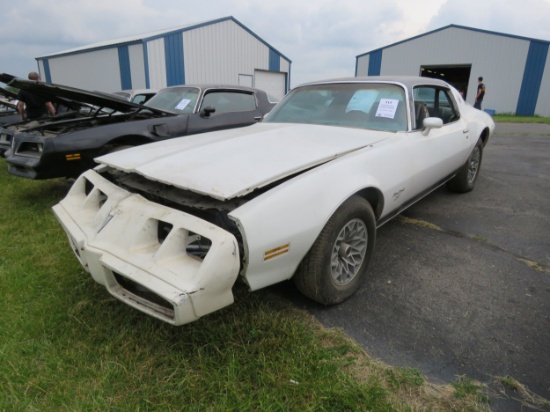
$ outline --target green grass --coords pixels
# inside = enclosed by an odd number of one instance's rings
[[[460,376],[459,379],[452,384],[455,389],[454,395],[458,398],[472,397],[477,400],[481,402],[488,402],[489,400],[483,390],[483,387],[469,378],[468,377]]]
[[[504,114],[499,114],[492,116],[494,121],[497,123],[537,123],[550,124],[550,117],[532,116],[517,116],[512,114],[508,114],[502,113]]]
[[[451,385],[435,385],[428,383],[418,370],[394,368],[373,360],[341,331],[324,329],[310,316],[289,306],[268,289],[250,294],[243,286],[235,286],[236,304],[193,323],[176,328],[149,317],[114,299],[79,266],[50,208],[66,194],[69,183],[63,180],[35,182],[7,175],[5,161],[1,158],[0,163],[0,350],[0,411],[301,411],[488,410],[488,405],[477,391],[459,394]]]

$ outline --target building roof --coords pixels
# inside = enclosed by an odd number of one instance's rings
[[[379,48],[370,51],[356,56],[356,59],[372,53],[379,51],[404,43],[429,35],[445,30],[452,28],[456,28],[471,31],[487,34],[500,36],[529,41],[533,41],[542,43],[546,44],[550,44],[550,41],[520,36],[504,33],[491,31],[480,29],[464,26],[452,24],[445,26],[407,39]]]
[[[241,27],[261,42],[278,53],[282,57],[291,63],[289,59],[249,29],[232,16],[217,19],[159,30],[146,33],[109,40],[71,49],[55,53],[42,56],[35,58],[38,60],[56,57],[109,48],[124,45],[138,44],[153,40],[167,35],[196,29],[202,27],[212,25],[226,21],[232,21]]]

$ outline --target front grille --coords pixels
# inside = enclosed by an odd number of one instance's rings
[[[234,221],[228,217],[228,213],[247,202],[249,198],[237,198],[224,202],[186,190],[179,189],[159,182],[151,181],[144,177],[137,174],[123,172],[111,169],[107,169],[100,174],[111,182],[129,192],[139,194],[148,200],[184,212],[211,223],[227,231],[235,236],[238,242],[240,256],[244,255],[242,236]],[[188,254],[203,259],[211,248],[211,240],[193,233],[189,232],[188,242],[185,248]],[[169,223],[159,221],[158,234],[158,241],[161,245],[172,229]]]
[[[202,236],[191,231],[188,231],[184,247],[187,254],[203,261],[212,246],[212,241],[206,237]],[[173,224],[159,220],[157,222],[157,240],[159,244],[163,244],[163,243],[173,228]]]
[[[30,142],[21,142],[18,147],[16,153],[16,154],[25,156],[40,157],[40,156],[42,152],[43,145],[42,143]]]
[[[173,319],[174,317],[174,308],[168,301],[145,287],[115,272],[112,272],[117,283],[129,294],[139,298],[136,302],[141,303],[140,300],[144,300],[152,304],[149,307]],[[155,308],[156,305],[159,308]]]

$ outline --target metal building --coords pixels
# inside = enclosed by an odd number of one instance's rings
[[[550,42],[541,40],[488,31],[456,25],[450,25],[397,43],[356,56],[356,76],[397,75],[418,75],[444,79],[465,93],[467,101],[473,104],[476,94],[479,76],[483,76],[487,91],[483,103],[483,109],[500,113],[511,113],[519,115],[533,115],[550,116],[550,64],[548,52]]]
[[[219,19],[90,45],[36,58],[41,76],[45,81],[63,84],[84,89],[111,92],[118,90],[151,88],[156,89],[179,84],[229,84],[250,86],[262,89],[277,98],[282,98],[289,88],[291,61],[233,17]]]

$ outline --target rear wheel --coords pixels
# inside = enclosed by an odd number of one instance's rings
[[[447,187],[454,192],[465,193],[473,190],[475,183],[479,174],[482,158],[483,145],[481,139],[478,141],[466,163],[454,178],[447,182]]]
[[[340,206],[331,217],[310,250],[301,263],[293,279],[298,289],[306,296],[320,303],[327,305],[339,303],[350,297],[358,288],[367,270],[374,245],[376,234],[374,214],[370,205],[366,200],[358,196],[353,196]]]

